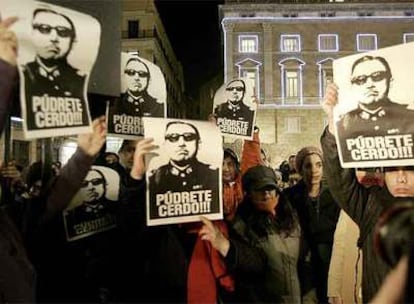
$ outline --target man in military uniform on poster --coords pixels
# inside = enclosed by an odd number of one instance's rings
[[[201,162],[197,159],[197,154],[199,150],[201,142],[199,131],[195,126],[189,123],[180,121],[172,121],[167,124],[164,137],[165,139],[165,150],[169,157],[169,163],[164,165],[153,171],[149,179],[150,202],[151,206],[156,206],[156,194],[164,194],[168,192],[178,192],[202,190],[212,190],[211,202],[217,202],[219,197],[219,172],[218,168],[213,168],[209,165]],[[218,212],[219,204],[211,204],[217,208],[212,208],[211,212]],[[151,217],[157,216],[155,213],[155,208],[150,208],[151,212]]]
[[[24,78],[25,95],[28,115],[28,125],[34,127],[33,111],[30,111],[32,103],[32,96],[38,96],[42,97],[46,94],[50,97],[68,97],[77,98],[82,101],[82,107],[86,102],[84,98],[85,83],[86,77],[68,63],[67,58],[71,51],[76,40],[76,32],[73,21],[66,16],[53,10],[40,8],[34,11],[32,22],[32,41],[36,52],[36,56],[34,61],[28,63],[22,67]],[[87,115],[85,109],[82,115]]]
[[[360,96],[358,100],[358,107],[342,116],[337,123],[338,132],[341,137],[341,147],[345,161],[350,158],[349,153],[346,149],[346,139],[355,138],[361,135],[368,136],[381,136],[412,133],[410,126],[414,117],[414,111],[407,108],[407,105],[394,102],[388,96],[392,80],[392,75],[390,67],[384,57],[366,55],[354,61],[351,71],[351,77],[352,89]]]
[[[143,61],[136,57],[132,57],[127,62],[124,70],[126,85],[127,83],[127,91],[121,95],[121,104],[122,112],[128,115],[146,117],[146,116],[153,117],[164,117],[164,104],[157,102],[157,99],[151,96],[148,92],[148,87],[151,79],[151,75],[147,65]]]
[[[234,120],[239,120],[251,122],[253,121],[253,116],[254,112],[243,102],[246,91],[245,81],[238,79],[236,79],[227,84],[225,91],[226,91],[227,100],[223,103],[216,106],[214,110],[214,114],[219,118],[224,118]]]
[[[343,133],[346,138],[352,137],[356,137],[364,133],[375,136],[382,136],[390,134],[396,134],[406,131],[400,128],[406,122],[411,122],[414,112],[406,107],[407,105],[397,103],[389,99],[388,95],[392,79],[392,75],[390,67],[387,61],[382,57],[375,57],[366,55],[356,60],[353,65],[351,78],[352,88],[360,95],[357,108],[347,113],[338,121],[337,126]]]

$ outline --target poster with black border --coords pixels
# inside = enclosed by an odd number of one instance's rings
[[[236,78],[222,85],[215,93],[213,105],[213,113],[215,116],[217,124],[223,136],[246,139],[252,140],[253,136],[257,107],[256,98],[254,94],[254,82],[246,78]]]
[[[222,163],[223,157],[222,138],[219,130],[214,123],[203,121],[176,119],[144,118],[145,138],[154,138],[154,144],[160,147],[151,155],[146,157],[147,170],[146,179],[147,183],[146,210],[147,226],[191,222],[199,221],[199,217],[202,215],[212,220],[223,219],[222,198]]]
[[[414,43],[408,43],[385,48],[370,52],[353,55],[334,60],[333,65],[334,80],[338,87],[338,103],[334,110],[335,133],[341,164],[344,168],[357,167],[361,168],[370,167],[405,166],[414,164],[413,146],[414,122],[414,79],[411,74],[414,69]]]
[[[110,168],[102,166],[92,166],[82,183],[81,187],[67,208],[63,212],[64,227],[67,241],[74,241],[80,239],[105,231],[112,229],[116,227],[116,211],[119,199],[120,177],[116,171]]]
[[[167,96],[165,80],[162,72],[159,67],[147,60],[138,56],[136,53],[123,53],[121,55],[121,94],[119,99],[115,100],[113,104],[107,107],[107,115],[108,135],[115,136],[127,139],[136,139],[144,136],[144,130],[142,120],[143,117],[166,117],[167,111]]]
[[[99,50],[101,30],[100,23],[93,17],[73,10],[50,4],[36,1],[25,1],[3,0],[0,8],[2,16],[18,16],[18,21],[11,27],[18,39],[19,49],[17,57],[20,80],[20,96],[24,134],[27,139],[70,135],[91,132],[91,120],[87,96],[87,91],[89,76],[94,65]]]

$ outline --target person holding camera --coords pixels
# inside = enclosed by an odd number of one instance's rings
[[[356,222],[360,229],[360,236],[358,242],[358,247],[363,251],[363,268],[362,289],[363,301],[366,302],[370,301],[378,291],[382,283],[392,267],[377,254],[374,244],[375,228],[381,214],[386,208],[394,203],[399,199],[404,199],[414,197],[414,167],[391,167],[385,168],[385,187],[375,186],[367,188],[358,183],[354,169],[347,169],[341,167],[334,135],[333,109],[337,103],[337,88],[335,84],[329,84],[327,88],[325,98],[323,102],[323,108],[328,117],[328,126],[323,133],[321,137],[321,144],[323,152],[326,179],[332,194],[342,209]]]

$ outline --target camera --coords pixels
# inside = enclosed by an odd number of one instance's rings
[[[409,256],[409,261],[407,282],[405,296],[405,301],[410,303],[414,301],[414,292],[410,287],[414,281],[414,273],[413,269],[414,255],[414,199],[402,198],[396,198],[393,204],[389,207],[385,209],[377,223],[374,238],[374,245],[377,252],[385,262],[394,268],[402,256],[406,255]]]

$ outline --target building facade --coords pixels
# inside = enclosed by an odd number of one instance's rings
[[[384,2],[379,5],[373,1],[352,1],[348,2],[320,1],[271,1],[262,1],[230,0],[219,6],[223,34],[224,70],[224,78],[226,82],[237,77],[248,77],[254,81],[260,102],[256,123],[261,128],[261,139],[265,148],[270,154],[272,166],[276,167],[291,154],[295,153],[301,148],[308,145],[319,145],[319,138],[326,123],[325,116],[321,106],[327,81],[333,80],[332,61],[344,56],[377,49],[407,42],[414,41],[414,1]]]

